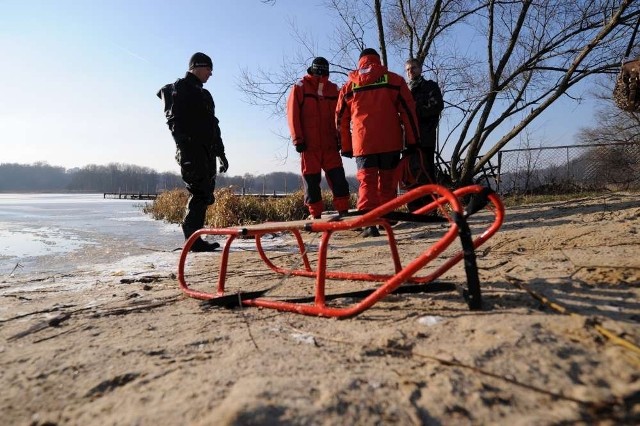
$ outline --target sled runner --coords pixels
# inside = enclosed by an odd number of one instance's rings
[[[433,281],[463,259],[467,280],[467,287],[464,294],[470,309],[481,309],[481,296],[474,250],[495,234],[503,222],[504,208],[500,199],[491,189],[477,185],[467,186],[452,192],[441,185],[429,184],[414,189],[367,213],[310,220],[266,223],[253,225],[223,228],[205,228],[197,231],[186,241],[181,253],[178,268],[178,279],[181,290],[188,296],[219,306],[252,306],[326,317],[352,317],[371,307],[390,293],[437,290],[447,286]],[[229,260],[232,243],[238,238],[254,238],[257,252],[264,263],[275,273],[290,276],[306,277],[315,279],[315,290],[313,298],[302,298],[283,300],[265,297],[270,288],[265,290],[225,294],[225,285],[229,272]],[[394,272],[390,274],[380,274],[331,270],[327,268],[331,237],[338,232],[351,231],[370,226],[381,226],[385,231]],[[227,236],[220,257],[216,292],[207,292],[190,288],[185,275],[185,266],[192,244],[203,235]],[[399,221],[431,223],[440,222],[439,227],[446,227],[439,240],[425,244],[424,250],[412,260],[403,265],[391,223]],[[289,233],[294,237],[300,257],[299,266],[294,268],[277,265],[267,254],[263,246],[262,237],[274,233]],[[336,306],[326,303],[336,295],[326,294],[327,280],[367,281],[381,283],[376,288],[359,293],[354,297],[364,297],[359,302],[346,306]],[[473,213],[486,208],[493,216],[493,220],[481,234],[473,240],[467,220]],[[419,271],[443,253],[458,238],[463,248],[426,275],[418,275]],[[317,259],[312,266],[302,232],[319,235]],[[433,201],[413,213],[396,211],[411,201],[425,196],[431,196]],[[464,209],[462,199],[470,201]]]

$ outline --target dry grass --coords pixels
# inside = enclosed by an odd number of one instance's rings
[[[152,203],[144,205],[143,212],[150,215],[157,220],[162,220],[171,223],[181,223],[183,217],[185,212],[185,207],[189,196],[187,190],[172,190],[161,193]]]
[[[273,221],[285,221],[305,219],[309,214],[304,204],[302,190],[283,197],[277,198],[246,196],[235,195],[231,188],[223,188],[215,191],[216,202],[208,208],[205,223],[208,226],[217,228]],[[189,195],[186,190],[172,190],[161,193],[154,202],[144,207],[144,212],[151,215],[154,219],[174,223],[180,223],[183,218]],[[322,194],[326,210],[332,210],[331,193],[326,191]]]

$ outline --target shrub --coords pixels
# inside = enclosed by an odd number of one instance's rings
[[[157,220],[162,220],[171,223],[181,223],[185,212],[185,208],[189,195],[187,191],[183,189],[176,189],[160,193],[156,199],[150,204],[146,204],[143,208],[143,212],[150,215]]]
[[[304,194],[300,191],[281,197],[271,197],[243,196],[234,194],[231,188],[223,188],[215,191],[216,202],[208,208],[205,222],[207,226],[218,228],[275,221],[287,221],[304,219],[309,215],[304,202]],[[185,189],[162,192],[152,203],[145,206],[143,210],[146,214],[150,214],[154,219],[166,221],[172,223],[181,223],[184,216],[186,205],[189,195]],[[322,193],[325,210],[334,209],[331,202],[332,196],[328,190]]]

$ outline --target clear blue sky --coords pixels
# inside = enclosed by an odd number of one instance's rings
[[[328,42],[334,19],[319,1],[278,0],[273,7],[257,0],[164,2],[147,0],[1,0],[0,40],[2,95],[0,99],[0,163],[29,164],[40,161],[69,168],[92,164],[125,163],[149,167],[159,171],[179,171],[174,159],[174,144],[166,127],[161,103],[155,94],[161,86],[183,76],[192,52],[203,51],[213,58],[214,74],[205,86],[213,95],[230,164],[229,175],[260,174],[275,171],[299,172],[298,156],[278,134],[287,134],[286,121],[244,101],[238,85],[241,68],[260,66],[264,69],[278,69],[283,60],[300,48],[291,36],[290,20],[316,36],[320,55]],[[560,113],[550,114],[534,123],[533,129],[544,129],[542,137],[550,144],[571,143],[575,128],[584,124],[572,108],[572,121],[559,119]],[[356,172],[351,161],[345,160],[348,175]],[[402,68],[393,70],[402,74]]]

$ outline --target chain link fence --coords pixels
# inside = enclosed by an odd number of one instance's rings
[[[498,153],[497,160],[498,161],[495,188],[500,194],[545,194],[607,189],[614,190],[640,189],[640,142],[620,143],[566,146],[503,150]]]

